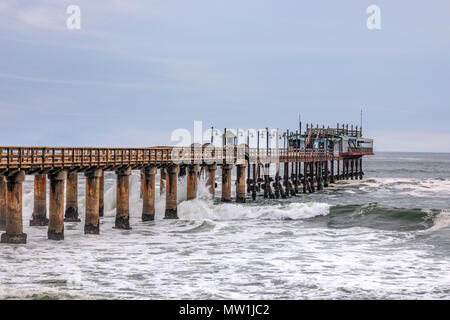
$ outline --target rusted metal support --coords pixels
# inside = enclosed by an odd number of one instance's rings
[[[7,209],[6,192],[7,188],[6,177],[2,174],[0,174],[0,230],[5,230],[6,224],[6,215]]]
[[[25,244],[28,236],[23,232],[22,209],[22,184],[25,179],[25,171],[20,171],[6,177],[7,190],[6,191],[6,203],[7,207],[6,214],[6,224],[5,228],[6,232],[1,235],[1,243],[21,244]]]
[[[85,225],[84,230],[85,234],[99,234],[100,231],[99,226],[99,192],[100,178],[102,174],[102,169],[95,169],[85,173],[86,179],[86,192]]]
[[[215,197],[215,190],[216,184],[215,179],[217,167],[217,164],[213,164],[207,166],[208,179],[207,180],[206,185],[209,186],[209,190],[213,198]]]
[[[32,217],[30,221],[30,226],[47,226],[49,221],[47,218],[47,206],[46,202],[47,196],[47,178],[45,174],[41,175],[34,175],[34,205]]]
[[[236,202],[239,203],[244,203],[246,202],[245,181],[245,176],[246,164],[238,165],[237,166],[237,170],[236,191]]]
[[[67,171],[63,170],[57,173],[48,175],[50,182],[49,212],[48,235],[48,240],[64,240],[64,183],[67,178]]]
[[[104,216],[104,172],[102,169],[101,174],[101,175],[99,178],[99,216],[102,217]]]
[[[117,182],[116,191],[116,206],[115,229],[123,229],[127,230],[131,229],[129,222],[129,188],[130,182],[131,168],[125,168],[116,171],[116,184]]]
[[[177,210],[177,184],[179,169],[179,165],[172,165],[166,168],[167,172],[167,179],[166,196],[166,200],[165,219],[178,219]]]
[[[66,184],[66,197],[65,222],[80,222],[78,211],[78,173],[74,172],[68,174]]]
[[[222,194],[221,201],[224,202],[231,202],[231,175],[232,165],[228,164],[223,164],[222,167]]]
[[[197,197],[198,181],[199,165],[195,164],[193,165],[188,165],[186,169],[187,173],[187,200],[192,200],[196,198]]]
[[[153,221],[155,217],[155,178],[157,171],[157,166],[149,166],[142,170],[142,175],[143,179],[141,180],[142,186],[141,185],[143,203],[142,216],[142,221]]]

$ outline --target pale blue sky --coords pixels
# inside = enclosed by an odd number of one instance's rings
[[[0,145],[139,146],[170,144],[170,133],[177,128],[193,129],[193,120],[202,120],[205,127],[254,128],[263,127],[296,128],[298,113],[309,122],[331,125],[345,121],[359,123],[359,109],[365,112],[364,131],[374,139],[377,150],[421,151],[450,151],[450,1],[363,0],[345,1],[326,0],[312,1],[284,0],[176,0],[144,1],[58,0],[24,1],[2,0],[0,4]],[[382,30],[372,32],[366,28],[366,8],[372,3],[381,7]],[[82,30],[66,30],[66,9],[69,4],[80,5],[82,17]]]

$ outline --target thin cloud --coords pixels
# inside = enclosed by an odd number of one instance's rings
[[[114,87],[125,88],[148,89],[167,89],[172,87],[166,86],[155,85],[143,83],[116,83],[112,82],[92,81],[83,81],[69,80],[51,79],[35,77],[24,76],[2,73],[0,73],[0,78],[12,80],[33,82],[42,83],[54,84],[61,85],[70,85],[93,86],[99,86]]]

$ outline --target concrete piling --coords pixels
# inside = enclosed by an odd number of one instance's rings
[[[353,157],[351,160],[350,158],[351,172],[350,174],[351,180],[353,180],[355,176],[354,173],[354,168],[355,160]]]
[[[167,172],[167,181],[168,181],[166,189],[166,200],[165,219],[178,219],[177,210],[177,184],[179,169],[179,165],[172,165],[166,168]]]
[[[7,209],[6,192],[7,188],[6,177],[2,174],[0,174],[0,230],[5,230],[6,224],[6,215]]]
[[[209,165],[207,166],[208,178],[206,184],[208,187],[209,185],[209,190],[213,198],[214,198],[215,194],[215,185],[216,187],[215,177],[217,168],[217,164],[212,164],[214,165]]]
[[[196,198],[197,197],[198,181],[199,165],[188,165],[186,169],[187,169],[187,200],[192,200]]]
[[[230,164],[223,164],[222,167],[222,194],[221,201],[224,202],[231,202],[231,175],[232,165]]]
[[[99,216],[102,217],[104,216],[104,172],[102,169],[101,174],[101,175],[99,178]]]
[[[30,226],[47,226],[49,221],[47,218],[46,200],[47,198],[46,190],[47,192],[47,178],[45,174],[41,175],[34,175],[34,207],[32,216],[32,220],[30,220]]]
[[[141,180],[142,184],[141,188],[142,192],[143,205],[142,214],[142,221],[153,221],[155,217],[155,178],[157,171],[157,166],[150,166],[142,170],[143,179]]]
[[[73,172],[67,175],[66,188],[66,199],[65,216],[64,220],[67,222],[80,222],[78,210],[78,172]]]
[[[124,168],[116,171],[116,178],[117,176],[116,185],[116,208],[115,229],[131,229],[129,222],[129,188],[130,182],[131,168]]]
[[[244,203],[246,202],[245,181],[245,176],[246,164],[240,164],[238,165],[237,166],[237,171],[236,192],[236,202],[239,203]]]
[[[19,171],[6,177],[6,183],[7,187],[6,194],[6,224],[5,228],[6,232],[1,235],[1,243],[21,244],[25,244],[28,236],[23,232],[22,209],[22,184],[25,179],[25,171]]]
[[[85,221],[85,225],[84,230],[85,234],[99,234],[100,229],[99,228],[99,185],[100,183],[99,178],[101,177],[102,171],[101,169],[95,169],[85,173],[86,179],[86,202]]]
[[[67,171],[63,170],[57,173],[48,175],[50,182],[49,220],[48,227],[48,240],[64,240],[64,183],[67,178]]]

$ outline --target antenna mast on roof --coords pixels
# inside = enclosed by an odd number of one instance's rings
[[[362,137],[362,130],[363,116],[363,110],[361,107],[360,120],[360,133]]]

